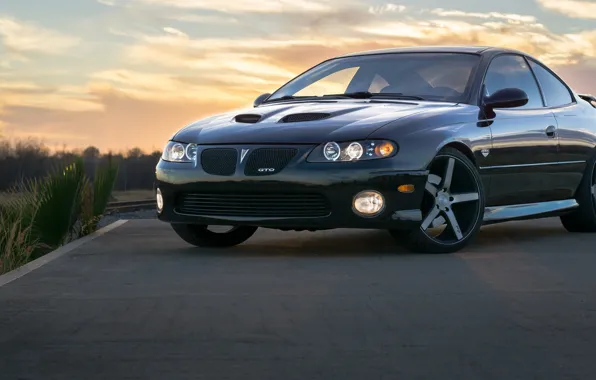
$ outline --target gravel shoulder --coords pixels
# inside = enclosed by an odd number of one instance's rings
[[[155,210],[151,209],[152,210],[143,210],[128,212],[115,212],[105,216],[99,221],[98,228],[104,227],[118,220],[122,219],[126,220],[145,219],[156,219],[156,214]]]

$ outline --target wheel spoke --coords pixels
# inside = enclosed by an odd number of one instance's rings
[[[458,240],[461,240],[463,237],[462,233],[455,215],[452,209],[447,210],[449,211],[445,211],[445,213],[449,221],[449,224],[453,230]]]
[[[433,220],[433,221],[431,225],[434,228],[438,227],[446,223],[446,219],[442,216],[440,216]]]
[[[443,184],[443,188],[448,189],[450,188],[452,180],[455,162],[455,159],[450,157],[448,160],[447,168],[446,169],[443,180],[444,180]]]
[[[422,223],[421,228],[425,231],[431,223],[439,216],[440,211],[437,207],[433,207],[433,208],[427,216]]]
[[[441,177],[438,176],[434,174],[429,174],[427,180],[430,183],[434,185],[439,185],[441,181]]]
[[[459,194],[454,194],[452,195],[453,199],[452,203],[454,204],[456,203],[460,203],[478,200],[479,198],[479,194],[477,193],[463,193]]]
[[[434,185],[429,182],[427,182],[425,186],[426,191],[427,191],[434,197],[436,197],[437,193],[438,193],[438,189]]]

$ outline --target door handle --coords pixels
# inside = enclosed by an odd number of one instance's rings
[[[556,127],[551,125],[552,126],[547,127],[545,131],[546,135],[551,138],[555,137],[556,133]]]

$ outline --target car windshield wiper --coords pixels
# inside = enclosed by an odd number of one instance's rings
[[[360,91],[356,92],[347,93],[339,94],[327,94],[322,96],[325,97],[339,97],[350,98],[361,99],[370,98],[375,95],[374,94],[370,92],[366,91]]]
[[[388,98],[407,99],[414,100],[427,100],[423,97],[414,95],[409,95],[401,93],[376,93],[371,97],[376,98],[374,97],[381,98],[385,97]]]
[[[387,98],[404,99],[421,100],[425,100],[423,97],[411,95],[406,95],[402,93],[373,93],[366,91],[358,91],[360,92],[355,92],[340,94],[333,94],[323,95],[323,97],[340,97],[360,99],[375,98]]]
[[[281,101],[288,100],[300,99],[315,98],[315,99],[319,97],[315,96],[298,96],[286,95],[281,97],[264,101],[263,103],[268,103]]]

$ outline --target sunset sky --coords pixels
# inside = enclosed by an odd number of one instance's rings
[[[261,93],[270,92],[297,74],[324,59],[347,52],[408,45],[474,44],[511,47],[525,50],[549,64],[578,91],[596,93],[596,0],[511,0],[489,1],[467,0],[404,0],[393,3],[376,0],[1,0],[0,5],[0,135],[10,138],[40,137],[49,146],[83,147],[94,144],[103,151],[140,147],[147,150],[160,149],[173,132],[191,121],[219,112],[249,105]]]

